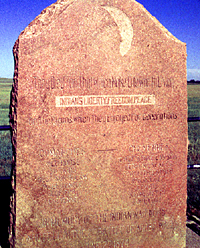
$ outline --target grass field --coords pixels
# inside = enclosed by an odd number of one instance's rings
[[[200,122],[192,122],[188,123],[188,135],[190,143],[188,147],[188,164],[192,165],[196,164],[200,164]],[[191,206],[196,209],[200,210],[200,169],[188,169],[188,178],[187,182],[188,186],[188,197],[187,201],[188,205],[188,208],[191,208]],[[200,85],[190,84],[192,85],[188,85],[188,116],[191,117],[200,117]]]
[[[1,131],[0,134],[0,176],[9,176],[11,171],[11,170],[12,148],[10,140],[10,132],[8,131]],[[10,93],[12,85],[12,79],[4,79],[0,78],[0,125],[9,125],[9,111],[10,97]]]
[[[9,111],[10,97],[10,93],[12,85],[12,79],[4,79],[0,78],[0,125],[9,125]]]
[[[200,164],[200,122],[188,123],[188,134],[190,142],[188,149],[188,164],[192,165],[196,164]],[[10,176],[11,166],[12,150],[10,140],[10,131],[2,131],[0,134],[0,176]],[[0,79],[0,125],[9,125],[9,116],[8,118],[9,113],[10,93],[11,88],[12,84],[12,79]],[[200,199],[200,169],[189,169],[188,172],[188,204],[196,208],[200,209],[199,205]],[[200,85],[188,85],[188,117],[200,117]]]
[[[200,122],[192,122],[188,123],[188,135],[190,143],[188,149],[188,164],[200,164]],[[188,117],[200,117],[200,85],[194,85],[188,85]]]
[[[200,169],[188,169],[188,178],[187,182],[188,200],[187,198],[188,205],[200,210]]]

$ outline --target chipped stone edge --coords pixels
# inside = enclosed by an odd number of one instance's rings
[[[21,38],[27,38],[34,37],[40,34],[43,26],[45,26],[52,22],[54,20],[52,20],[55,15],[57,16],[59,15],[75,1],[76,0],[69,0],[65,1],[59,0],[58,1],[45,8],[21,33],[21,35],[20,33]],[[38,28],[40,25],[41,29]],[[39,30],[41,31],[38,31]]]
[[[10,111],[9,116],[10,120],[11,132],[12,152],[13,153],[12,158],[12,162],[11,181],[11,189],[12,189],[10,197],[10,215],[9,236],[9,243],[11,248],[15,248],[16,232],[16,163],[17,143],[17,115],[18,95],[18,64],[19,44],[19,38],[15,43],[13,50],[14,60],[15,64],[14,73],[13,83],[11,92],[10,103]]]

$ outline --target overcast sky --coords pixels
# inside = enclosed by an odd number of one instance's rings
[[[188,75],[188,80],[193,78],[196,80],[200,80],[200,0],[168,0],[170,1],[162,0],[138,0],[148,11],[160,21],[162,25],[166,27],[173,35],[183,42],[187,43],[187,51],[188,57],[187,61]],[[0,77],[6,77],[13,78],[14,64],[12,52],[12,48],[19,35],[25,28],[36,16],[40,14],[43,9],[55,2],[54,0],[0,0]]]

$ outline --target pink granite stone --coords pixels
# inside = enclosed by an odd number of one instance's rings
[[[187,151],[187,114],[186,45],[172,35],[140,4],[133,0],[71,0],[57,2],[46,9],[21,33],[14,47],[15,71],[11,109],[11,122],[13,130],[13,142],[15,149],[13,178],[14,194],[11,202],[13,215],[11,215],[10,243],[12,247],[69,248],[139,248],[174,248],[185,247]]]

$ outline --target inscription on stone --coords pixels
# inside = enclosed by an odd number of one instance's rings
[[[57,1],[56,2],[43,11],[20,35],[14,47],[15,71],[10,114],[12,128],[14,153],[13,164],[13,194],[11,202],[10,246],[18,248],[38,247],[89,248],[112,248],[155,247],[172,248],[185,247],[186,192],[187,158],[187,114],[186,45],[174,37],[141,5],[135,1],[119,0],[114,1],[104,0]]]
[[[155,96],[153,95],[105,95],[103,96],[100,95],[96,96],[60,96],[62,97],[56,96],[56,107],[75,107],[94,106],[101,106],[122,105],[154,105],[155,103]]]

